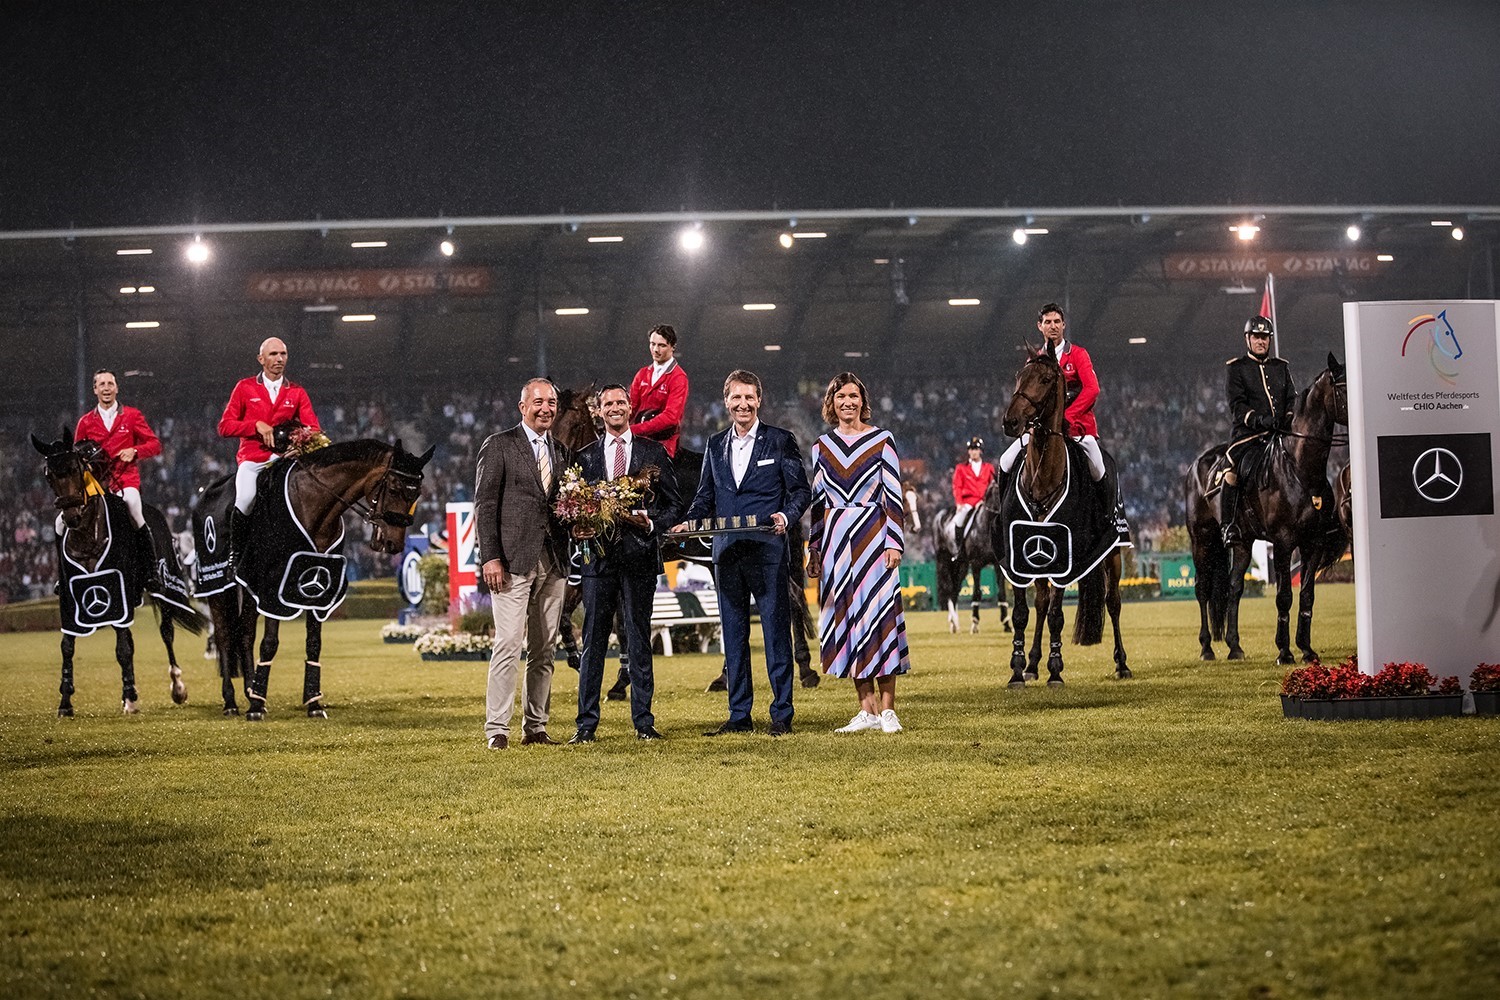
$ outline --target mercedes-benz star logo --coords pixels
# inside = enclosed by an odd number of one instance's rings
[[[300,593],[309,598],[319,597],[327,593],[331,585],[331,575],[326,567],[316,566],[306,570],[299,576],[297,586]]]
[[[1028,565],[1035,567],[1049,566],[1054,562],[1058,554],[1056,544],[1050,539],[1042,535],[1032,535],[1026,539],[1022,546],[1022,554]]]
[[[204,527],[204,540],[207,548],[212,553],[217,551],[217,531],[214,517],[211,515],[205,518]]]
[[[100,585],[94,585],[87,588],[82,597],[81,604],[84,611],[89,618],[99,618],[109,611],[111,603],[108,590]]]
[[[1412,471],[1414,485],[1419,495],[1430,502],[1441,503],[1451,500],[1458,493],[1463,481],[1463,467],[1457,456],[1447,448],[1433,447],[1423,452],[1414,463]]]

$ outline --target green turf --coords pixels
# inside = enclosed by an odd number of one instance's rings
[[[324,685],[332,718],[311,722],[298,712],[300,628],[286,629],[266,724],[222,719],[210,664],[188,655],[191,704],[173,709],[155,635],[140,629],[143,715],[121,718],[110,638],[81,640],[76,719],[55,720],[56,635],[0,635],[0,996],[607,997],[1493,996],[1500,992],[1500,868],[1495,847],[1499,719],[1340,723],[1287,722],[1280,717],[1268,600],[1246,605],[1248,663],[1196,661],[1196,607],[1187,602],[1127,605],[1125,623],[1136,681],[1111,680],[1107,649],[1068,647],[1067,688],[1006,692],[999,662],[1008,645],[990,611],[985,634],[950,636],[936,613],[910,617],[914,672],[898,685],[904,734],[833,735],[855,708],[850,686],[835,681],[797,695],[796,735],[775,742],[765,735],[765,680],[757,683],[759,734],[710,740],[698,734],[724,718],[724,697],[702,692],[717,662],[701,655],[658,660],[657,716],[666,744],[636,742],[624,706],[608,702],[597,745],[486,752],[481,739],[484,664],[420,664],[407,647],[380,645],[375,622],[335,622],[326,633]],[[1328,658],[1353,646],[1351,587],[1321,588],[1316,636]],[[576,676],[558,667],[553,735],[570,735]]]

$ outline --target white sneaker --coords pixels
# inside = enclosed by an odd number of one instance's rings
[[[894,710],[888,709],[883,711],[876,721],[884,733],[896,733],[904,730]]]
[[[834,730],[839,733],[852,733],[883,728],[881,716],[874,715],[861,709],[850,721],[846,726]]]

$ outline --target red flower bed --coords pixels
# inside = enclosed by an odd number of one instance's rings
[[[1368,697],[1420,696],[1429,694],[1438,681],[1423,664],[1407,662],[1387,664],[1374,676],[1362,674],[1358,669],[1356,657],[1352,657],[1331,669],[1317,662],[1288,672],[1283,679],[1281,693],[1289,697],[1307,700],[1346,699]],[[1441,694],[1457,694],[1460,688],[1456,677],[1444,678],[1437,691]],[[1500,667],[1496,667],[1496,681],[1500,685]]]
[[[1489,692],[1500,691],[1500,663],[1487,664],[1481,662],[1471,674],[1469,687],[1471,691],[1482,692]]]

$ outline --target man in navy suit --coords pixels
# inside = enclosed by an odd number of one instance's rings
[[[686,515],[687,520],[753,515],[775,527],[771,533],[714,536],[713,553],[723,631],[730,718],[708,736],[752,731],[753,694],[749,661],[749,607],[752,594],[759,610],[772,694],[770,736],[781,736],[792,732],[792,688],[793,676],[788,599],[785,581],[790,559],[803,559],[802,552],[789,553],[785,542],[787,525],[800,519],[812,496],[795,437],[789,431],[760,423],[761,382],[753,372],[736,369],[725,380],[723,398],[733,426],[709,438],[698,488]]]
[[[613,383],[599,391],[599,408],[607,433],[577,454],[582,476],[589,482],[639,475],[651,466],[660,473],[640,509],[629,513],[613,537],[596,540],[594,557],[582,566],[582,601],[585,609],[584,644],[579,676],[577,730],[569,744],[593,743],[599,720],[604,657],[617,606],[621,609],[628,657],[632,722],[640,740],[661,740],[651,708],[654,685],[650,622],[657,577],[662,571],[660,532],[680,516],[680,500],[671,459],[662,443],[633,434],[630,425],[631,405],[627,388]],[[574,526],[574,538],[593,538],[590,530]]]

